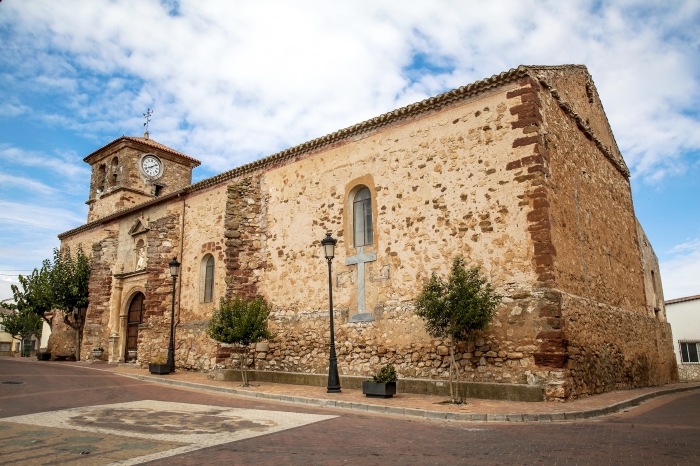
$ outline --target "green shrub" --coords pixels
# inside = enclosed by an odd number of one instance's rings
[[[387,364],[375,375],[371,378],[373,383],[395,383],[397,380],[397,374],[393,365],[391,364]]]

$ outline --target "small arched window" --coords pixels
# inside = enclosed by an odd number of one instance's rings
[[[98,194],[102,193],[105,189],[106,179],[106,168],[105,164],[101,164],[98,168],[97,179],[97,192]]]
[[[214,273],[214,258],[210,255],[206,261],[205,269],[204,292],[204,303],[213,302]]]
[[[373,244],[373,231],[372,204],[370,190],[366,187],[362,187],[355,195],[353,201],[353,220],[354,238],[353,236],[354,247],[359,247]]]
[[[119,169],[118,164],[118,158],[114,157],[111,163],[110,178],[110,186],[116,186],[118,183],[118,173]]]

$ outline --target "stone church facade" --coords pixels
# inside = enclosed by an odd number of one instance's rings
[[[327,370],[329,333],[327,267],[319,241],[330,231],[338,240],[332,275],[340,375],[369,375],[391,361],[402,378],[445,380],[448,364],[446,343],[429,338],[411,303],[432,271],[446,276],[453,258],[459,254],[480,267],[504,298],[489,329],[458,348],[457,357],[467,381],[540,385],[548,399],[569,399],[605,391],[675,382],[677,375],[670,328],[665,319],[658,261],[634,214],[629,176],[590,75],[582,65],[552,67],[521,67],[430,98],[191,185],[191,172],[200,162],[147,138],[121,137],[84,158],[92,167],[88,224],[59,235],[63,247],[80,245],[94,257],[81,357],[89,359],[92,347],[103,347],[108,362],[129,361],[129,349],[136,350],[136,364],[143,366],[168,345],[172,283],[167,264],[175,256],[183,264],[176,286],[176,364],[178,368],[208,371],[233,365],[236,354],[205,336],[208,319],[222,297],[262,295],[275,307],[270,324],[276,338],[250,349],[250,366],[261,371],[325,374]]]

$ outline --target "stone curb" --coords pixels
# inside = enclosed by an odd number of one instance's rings
[[[495,414],[473,413],[457,413],[361,403],[338,400],[333,400],[266,393],[203,384],[142,375],[113,372],[115,374],[138,379],[144,381],[210,392],[223,393],[250,398],[262,399],[325,408],[333,408],[426,419],[431,420],[442,420],[464,422],[563,422],[588,419],[605,416],[626,410],[656,397],[700,389],[698,385],[665,389],[643,395],[607,406],[585,411],[540,414],[536,413],[528,414]]]

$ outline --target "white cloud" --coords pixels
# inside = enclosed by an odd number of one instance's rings
[[[16,48],[32,50],[25,54],[5,52],[6,60],[20,61],[28,86],[64,92],[67,112],[40,116],[53,124],[85,132],[112,134],[123,127],[139,132],[140,116],[147,107],[156,108],[151,131],[153,138],[202,159],[210,170],[222,170],[349,125],[403,105],[521,64],[587,63],[595,79],[619,143],[635,175],[653,181],[686,169],[679,152],[700,148],[697,114],[689,113],[699,101],[697,50],[700,35],[696,26],[700,4],[691,0],[671,7],[642,1],[606,2],[417,2],[328,3],[304,2],[179,2],[178,15],[168,16],[169,6],[131,0],[110,3],[82,1],[67,9],[52,1],[8,3],[4,22],[18,32]],[[406,71],[417,55],[448,67],[424,73]]]
[[[85,217],[68,210],[59,208],[43,207],[38,205],[25,203],[6,201],[0,200],[0,222],[5,225],[14,223],[13,228],[20,230],[31,228],[33,230],[38,229],[42,229],[60,232],[73,228],[84,223]]]
[[[696,238],[675,246],[668,252],[675,255],[672,259],[660,263],[661,275],[663,279],[664,298],[667,300],[700,294],[700,238]]]
[[[71,182],[78,181],[85,182],[89,182],[90,171],[87,165],[83,163],[75,153],[71,152],[57,152],[56,156],[50,156],[42,152],[25,150],[5,144],[0,144],[0,159],[15,166],[19,165],[29,167],[42,169],[55,174],[70,178]]]
[[[13,295],[11,287],[12,284],[19,286],[19,282],[9,280],[5,277],[0,276],[0,301],[11,298],[13,298]]]
[[[0,183],[3,187],[7,186],[21,189],[21,190],[37,192],[41,194],[51,194],[55,192],[55,189],[38,181],[24,177],[20,177],[2,173],[0,173]]]

